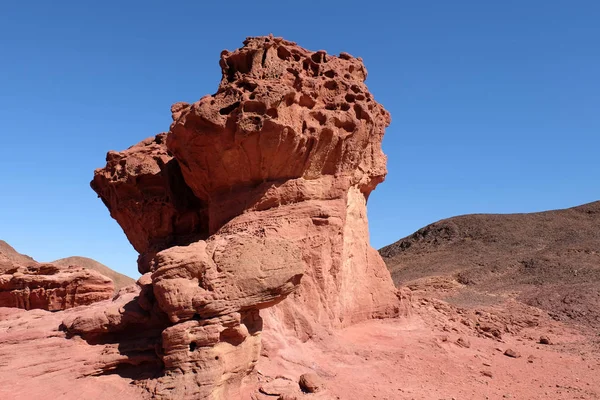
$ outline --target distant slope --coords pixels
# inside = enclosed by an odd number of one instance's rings
[[[125,286],[135,283],[135,280],[125,275],[121,274],[94,260],[86,257],[73,256],[54,261],[51,263],[61,266],[67,266],[71,265],[78,266],[94,270],[113,280],[116,291]],[[29,263],[38,263],[32,257],[22,254],[17,251],[5,241],[0,240],[0,270],[4,267],[10,268],[13,263],[17,264],[26,265]]]
[[[54,261],[51,263],[61,266],[75,265],[94,270],[112,279],[114,283],[115,289],[117,291],[121,288],[135,283],[135,280],[125,275],[121,274],[98,262],[89,258],[76,256],[72,256]]]
[[[15,262],[21,264],[25,264],[36,261],[34,259],[26,255],[22,254],[18,252],[11,246],[6,242],[0,239],[0,263]]]
[[[600,327],[600,201],[568,209],[526,214],[492,215],[467,215],[446,219],[427,226],[405,238],[380,250],[396,284],[405,285],[423,278],[438,276],[451,278],[471,291],[514,296],[528,304],[542,308],[558,319],[572,319],[590,326]]]

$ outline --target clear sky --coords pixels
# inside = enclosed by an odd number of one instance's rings
[[[369,74],[367,85],[378,100],[391,112],[393,122],[386,134],[383,147],[389,158],[387,179],[372,195],[368,203],[372,245],[379,248],[439,219],[465,213],[526,212],[573,206],[600,198],[600,1],[576,0],[312,1],[76,1],[0,1],[0,238],[42,262],[73,255],[89,256],[123,273],[137,277],[136,254],[89,184],[95,168],[103,167],[105,154],[110,149],[121,150],[170,126],[170,104],[179,101],[191,102],[215,92],[220,78],[219,51],[240,47],[245,37],[273,33],[313,50],[344,51],[364,58]]]

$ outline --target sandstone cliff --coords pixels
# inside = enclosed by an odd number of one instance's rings
[[[0,240],[0,307],[14,307],[28,310],[33,309],[42,309],[52,311],[56,311],[94,303],[112,298],[114,291],[113,281],[105,276],[95,271],[73,264],[60,266],[49,263],[38,263],[33,258],[19,253],[5,242]]]

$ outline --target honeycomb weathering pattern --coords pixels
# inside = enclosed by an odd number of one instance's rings
[[[369,244],[366,202],[369,194],[386,176],[386,159],[381,149],[382,134],[391,121],[388,113],[373,98],[364,84],[367,74],[362,60],[343,53],[336,57],[321,51],[311,52],[279,37],[248,38],[241,49],[221,54],[222,79],[217,92],[193,104],[177,103],[171,108],[173,120],[169,132],[145,140],[122,152],[108,152],[106,167],[95,171],[92,188],[97,192],[140,255],[138,259],[141,293],[135,298],[122,297],[102,313],[95,312],[65,321],[64,330],[97,342],[99,335],[112,334],[145,349],[134,354],[113,354],[103,368],[113,369],[124,363],[154,367],[154,377],[137,380],[157,398],[237,399],[242,381],[253,371],[262,347],[266,354],[280,351],[294,340],[303,340],[366,319],[393,316],[399,312],[395,288],[380,256]]]
[[[368,193],[385,178],[385,157],[380,147],[385,128],[390,122],[389,113],[373,99],[364,83],[367,73],[362,61],[344,53],[337,57],[328,55],[323,51],[311,52],[281,38],[261,37],[246,40],[242,49],[221,54],[222,79],[216,94],[204,97],[195,104],[176,103],[172,108],[174,122],[167,138],[167,147],[181,163],[184,177],[198,198],[206,200],[232,188],[246,187],[269,181],[283,181],[296,178],[315,179],[324,175],[347,176],[351,185],[358,185],[364,193]]]

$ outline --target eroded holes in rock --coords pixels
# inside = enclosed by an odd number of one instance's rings
[[[305,59],[302,64],[302,68],[307,71],[309,70],[310,66],[310,61],[309,59]]]
[[[189,346],[190,353],[191,352],[192,352],[196,350],[197,348],[197,343],[194,341],[192,341]]]
[[[358,101],[362,101],[365,100],[365,96],[363,94],[359,94],[356,96],[356,100]]]
[[[336,72],[332,70],[329,70],[324,73],[325,76],[332,79],[335,78],[336,74]]]
[[[250,100],[254,100],[256,98],[256,94],[255,93],[251,93],[249,96],[249,97]]]
[[[340,109],[343,111],[348,111],[350,108],[350,104],[346,103],[343,103],[340,105]]]
[[[311,55],[311,59],[316,63],[326,63],[327,61],[326,53],[323,51],[317,51]]]
[[[326,123],[327,119],[326,115],[325,115],[321,112],[311,112],[310,115],[319,122],[320,125],[324,125]]]
[[[255,126],[257,131],[261,129],[262,129],[263,123],[262,119],[260,117],[256,116],[254,117],[252,117],[251,120]]]
[[[268,49],[264,49],[263,51],[261,63],[262,67],[265,67],[266,63],[266,61],[268,53]]]
[[[257,84],[246,80],[242,80],[242,81],[237,82],[237,86],[242,89],[252,92],[255,90],[258,85]]]
[[[292,86],[298,92],[302,92],[303,81],[302,80],[299,76],[295,78],[295,79]]]
[[[219,356],[215,356],[215,358],[214,359],[218,361],[220,358]]]
[[[218,112],[222,115],[228,115],[240,105],[240,102],[236,102],[226,107],[221,108]]]
[[[294,68],[290,68],[292,67],[286,69],[286,71],[290,73],[296,77],[298,77],[300,72]]]
[[[360,119],[370,121],[370,118],[369,113],[364,110],[363,107],[358,104],[355,104],[354,106],[354,110],[357,118]]]
[[[289,107],[290,106],[295,102],[295,97],[296,93],[294,92],[289,92],[291,93],[287,93],[284,98],[285,102],[285,105]]]
[[[303,121],[302,126],[302,131],[304,134],[307,130],[307,126],[306,121]]]
[[[276,108],[271,108],[266,111],[266,115],[267,115],[273,119],[278,118],[278,113]]]
[[[338,128],[343,129],[348,132],[354,132],[356,125],[353,121],[342,121],[338,118],[334,118],[334,125]]]
[[[246,53],[233,53],[228,56],[225,61],[227,68],[227,77],[229,82],[233,82],[236,77],[236,72],[245,73],[249,72],[252,69],[253,55],[250,51]]]
[[[201,320],[201,316],[197,313],[195,313],[192,318],[192,320],[196,320],[197,321]]]
[[[349,88],[355,93],[357,93],[361,92],[360,88],[357,85],[353,85]]]
[[[337,110],[337,105],[334,103],[329,103],[325,105],[325,108],[328,110],[333,110],[331,111]]]
[[[324,87],[330,90],[336,90],[338,87],[338,85],[336,81],[334,80],[330,80],[326,82],[325,81]]]
[[[345,75],[344,73],[344,78],[346,79],[350,79],[351,77],[351,75],[346,73]]]
[[[318,76],[319,70],[319,65],[315,63],[310,59],[305,59],[302,65],[304,70],[306,71],[313,76]]]
[[[354,69],[355,69],[353,65],[352,65],[350,66],[349,66],[348,70],[351,75],[354,71]]]
[[[329,221],[327,218],[317,217],[312,217],[311,219],[313,224],[318,226],[329,225]]]
[[[252,114],[245,114],[238,122],[238,126],[241,132],[244,132],[244,134],[248,134],[252,132],[257,132],[261,130],[263,126],[263,117],[258,115]]]
[[[292,54],[294,61],[296,61],[297,62],[301,60],[301,55],[295,52]]]
[[[257,113],[255,114],[264,115],[266,112],[266,105],[264,102],[256,101],[246,101],[243,105],[243,111],[246,112]]]
[[[284,60],[288,60],[292,55],[290,51],[286,48],[282,46],[277,49],[277,55],[280,59]]]
[[[315,64],[311,64],[311,69],[313,77],[314,76],[318,76],[319,72],[319,66]]]
[[[316,105],[316,102],[309,96],[305,94],[302,94],[300,97],[299,101],[299,105],[303,107],[305,107],[311,109]]]
[[[347,95],[346,93],[345,99],[347,102],[351,103],[355,101],[356,97],[355,95],[348,93]]]

